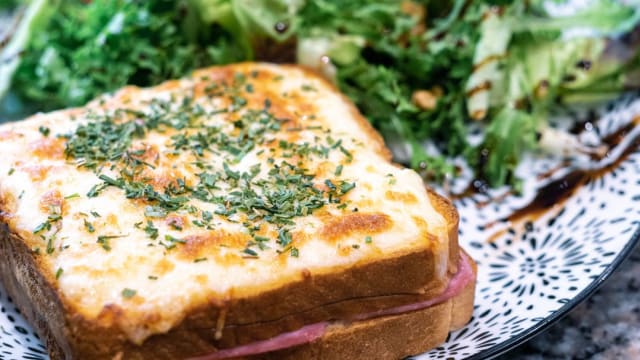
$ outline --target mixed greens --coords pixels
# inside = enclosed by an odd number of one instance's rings
[[[44,109],[81,105],[96,96],[128,84],[147,86],[185,75],[197,67],[251,60],[297,62],[314,68],[332,81],[357,104],[363,113],[391,142],[399,139],[411,149],[406,163],[432,180],[457,175],[450,158],[463,157],[490,186],[518,185],[513,172],[525,150],[553,150],[557,141],[577,152],[597,152],[547,125],[551,109],[559,103],[591,102],[605,99],[640,85],[640,47],[637,28],[640,23],[640,1],[592,0],[569,5],[562,1],[456,0],[452,1],[340,0],[165,0],[143,1],[130,0],[56,1],[30,0],[22,5],[22,20],[0,52],[0,92],[8,89],[26,102]],[[469,131],[475,128],[483,130],[480,141],[469,142]],[[17,1],[3,1],[0,6],[16,6]]]

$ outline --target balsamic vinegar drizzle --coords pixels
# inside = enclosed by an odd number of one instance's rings
[[[636,151],[640,148],[640,117],[612,134],[603,138],[602,142],[610,148],[608,157],[591,167],[573,169],[560,178],[551,181],[537,190],[537,194],[530,203],[523,207],[515,210],[509,215],[480,227],[483,230],[490,228],[498,223],[516,223],[537,218],[554,206],[562,203],[571,197],[580,187],[598,179],[611,172],[627,159],[629,155]],[[490,242],[495,240],[507,230],[503,229],[488,237]],[[478,190],[473,181],[469,188],[463,193],[473,192]]]
[[[549,183],[539,189],[535,198],[526,206],[513,212],[512,214],[500,220],[513,222],[545,210],[552,206],[569,198],[579,187],[602,177],[616,168],[632,153],[640,147],[640,138],[637,129],[635,135],[633,131],[639,121],[637,120],[619,130],[603,139],[603,143],[613,149],[610,153],[614,152],[614,147],[620,146],[624,146],[623,141],[628,136],[633,136],[629,144],[621,150],[620,155],[616,157],[608,164],[602,167],[595,167],[587,169],[576,169],[571,171],[564,176]]]

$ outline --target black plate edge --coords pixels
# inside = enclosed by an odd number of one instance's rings
[[[605,269],[601,274],[576,296],[556,311],[537,324],[522,333],[511,338],[493,347],[465,359],[468,360],[478,360],[491,359],[504,354],[547,330],[550,326],[554,324],[570,313],[570,311],[580,304],[596,292],[624,261],[630,255],[632,251],[640,242],[640,226],[638,226],[628,242],[625,245],[619,254]]]

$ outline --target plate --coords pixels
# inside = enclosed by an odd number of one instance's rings
[[[570,167],[558,167],[564,160],[553,156],[527,158],[519,167],[519,176],[525,179],[523,196],[504,196],[504,190],[493,191],[491,196],[476,195],[454,201],[461,215],[460,243],[478,263],[478,276],[475,307],[472,319],[464,328],[450,334],[445,344],[426,354],[416,356],[411,359],[486,359],[505,353],[546,329],[591,295],[606,280],[640,240],[640,121],[640,94],[629,94],[598,109],[576,113],[572,112],[555,117],[554,125],[564,127],[578,119],[599,118],[582,136],[604,138],[619,134],[624,140],[610,151],[611,156],[600,161],[601,166],[594,166],[594,161],[578,161]],[[575,187],[575,169],[586,169],[589,179]],[[548,196],[549,206],[541,207],[540,189],[546,187],[556,193]],[[625,154],[617,159],[616,152]],[[619,131],[626,128],[625,136]]]

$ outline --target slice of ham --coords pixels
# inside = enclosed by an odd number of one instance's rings
[[[263,353],[291,347],[311,342],[323,336],[328,325],[328,321],[305,326],[295,331],[284,333],[269,339],[218,351],[204,356],[188,359],[189,360],[217,360],[245,356]]]
[[[287,348],[312,342],[322,337],[330,323],[328,322],[314,323],[316,324],[307,325],[297,330],[284,333],[269,339],[255,342],[227,349],[220,350],[216,352],[202,356],[189,359],[187,360],[217,360],[254,355]],[[443,302],[461,293],[464,288],[475,278],[469,258],[465,255],[461,253],[461,257],[459,264],[458,272],[453,276],[444,292],[438,296],[431,299],[420,302],[372,312],[357,315],[349,320],[360,321],[383,316],[395,315],[423,309]]]
[[[438,296],[431,299],[416,303],[404,305],[387,309],[379,310],[374,312],[356,315],[353,319],[356,320],[364,320],[382,316],[395,315],[422,309],[438,304],[456,296],[462,292],[469,282],[473,280],[474,274],[469,260],[465,255],[461,253],[461,258],[459,262],[458,272],[451,278],[444,292]]]

